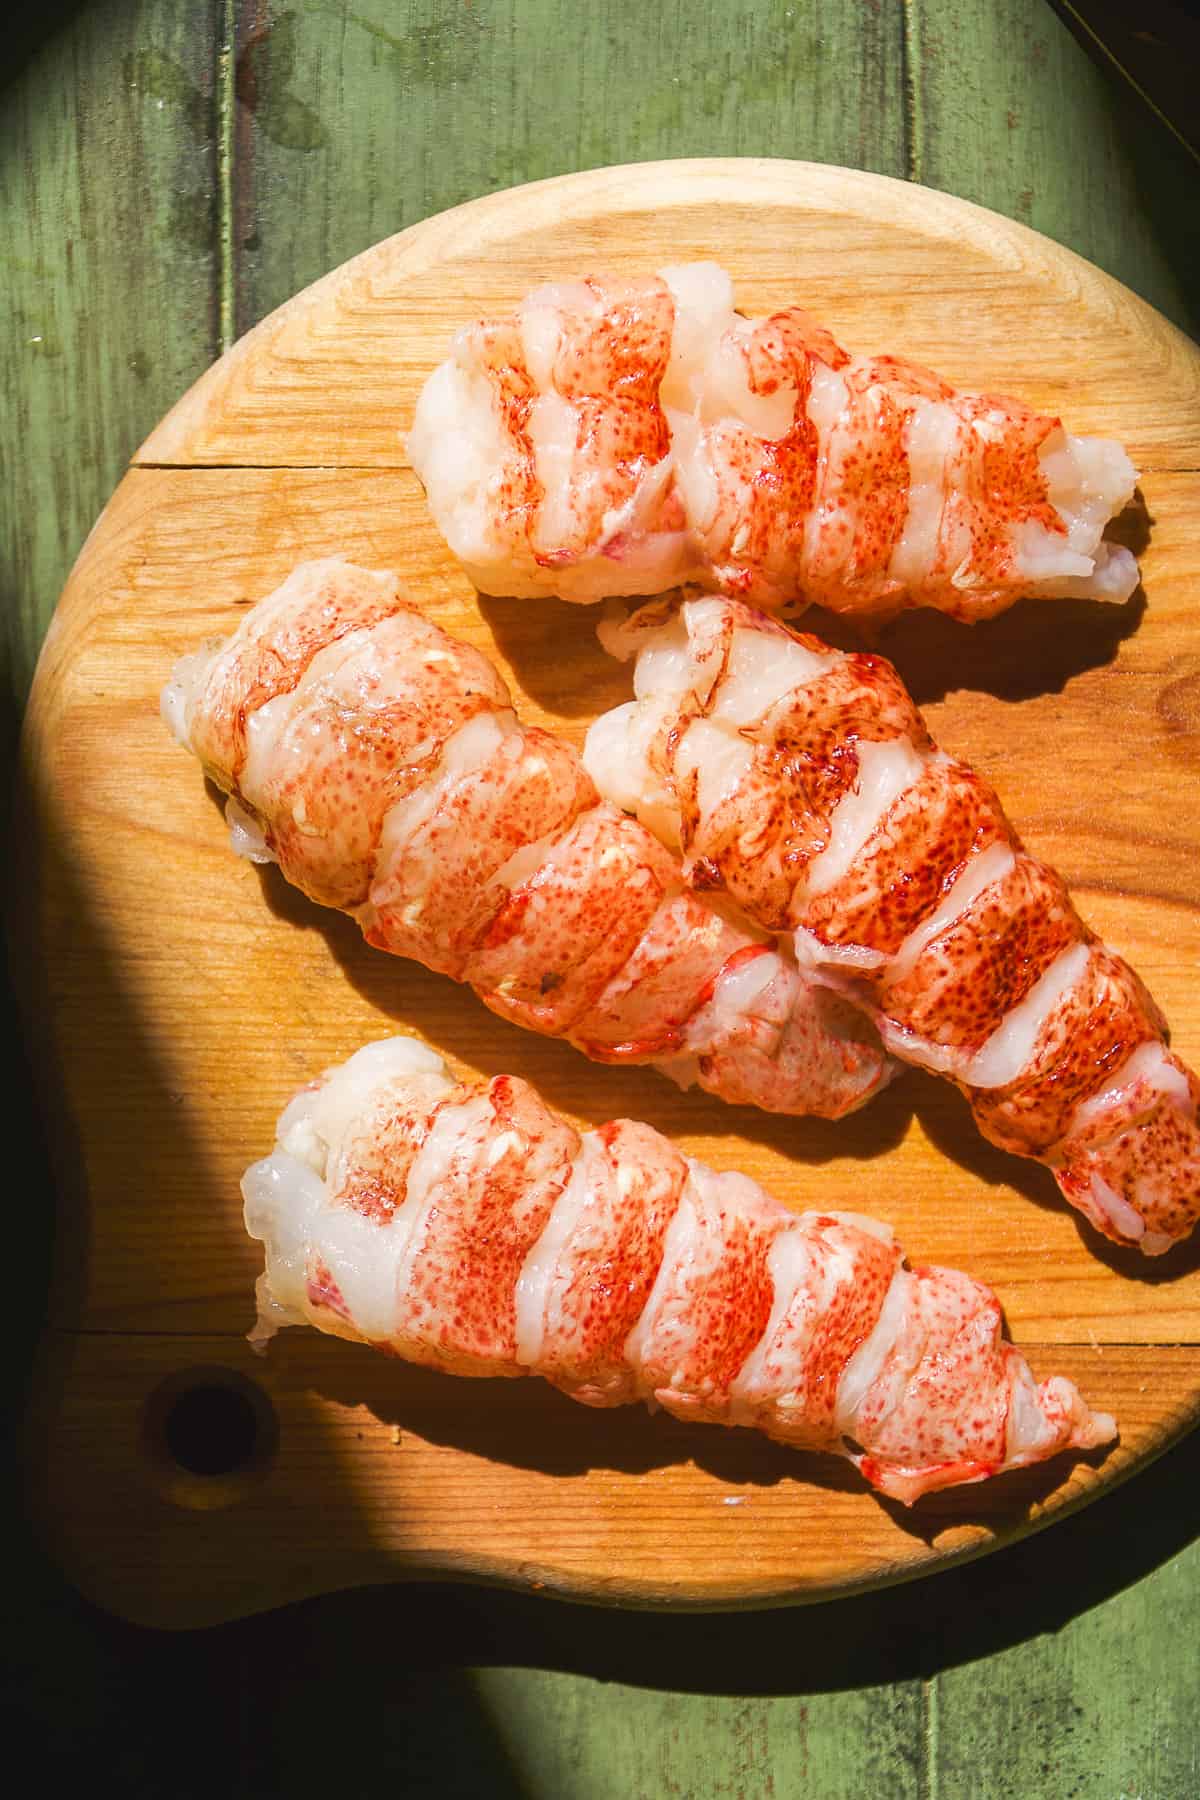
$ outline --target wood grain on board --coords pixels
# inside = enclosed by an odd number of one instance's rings
[[[1027,604],[976,630],[910,616],[883,637],[948,747],[994,776],[1018,826],[1078,884],[1084,914],[1149,977],[1186,1057],[1200,1062],[1200,912],[1189,870],[1200,847],[1200,802],[1192,774],[1200,729],[1200,637],[1189,600],[1200,570],[1199,359],[1179,333],[1121,287],[1024,228],[920,189],[828,168],[759,162],[662,165],[577,176],[473,203],[386,242],[285,305],[209,372],[151,436],[87,543],[49,634],[29,714],[27,744],[42,821],[39,898],[27,921],[47,989],[46,1025],[75,1142],[63,1146],[69,1213],[53,1319],[71,1346],[71,1371],[47,1416],[72,1455],[52,1454],[46,1472],[64,1553],[91,1592],[136,1617],[182,1623],[398,1573],[457,1571],[606,1598],[698,1604],[808,1597],[919,1572],[1041,1524],[1160,1450],[1196,1414],[1198,1255],[1189,1247],[1150,1267],[1101,1245],[1057,1200],[1049,1175],[982,1145],[951,1090],[914,1074],[841,1126],[731,1112],[638,1071],[598,1070],[567,1047],[519,1034],[447,981],[365,949],[352,926],[228,855],[218,805],[157,718],[157,694],[177,655],[233,624],[302,557],[333,552],[401,572],[428,616],[495,653],[526,715],[579,741],[593,712],[626,696],[629,676],[601,656],[587,610],[478,598],[429,524],[401,442],[416,391],[457,323],[511,303],[536,278],[591,262],[631,271],[697,253],[725,260],[748,311],[802,296],[851,347],[914,354],[960,382],[1012,391],[1125,442],[1141,469],[1146,517],[1128,522],[1142,553],[1144,591],[1120,609]],[[795,1206],[843,1204],[889,1217],[914,1257],[960,1265],[995,1285],[1038,1373],[1077,1374],[1090,1400],[1121,1415],[1118,1451],[896,1517],[845,1474],[731,1435],[620,1415],[599,1423],[528,1384],[473,1384],[409,1375],[295,1333],[254,1368],[237,1335],[249,1326],[256,1253],[241,1229],[237,1175],[271,1143],[274,1116],[292,1088],[369,1037],[413,1029],[464,1071],[521,1073],[577,1121],[641,1115],[720,1167],[743,1167]],[[279,1412],[278,1445],[262,1469],[203,1520],[219,1581],[200,1557],[174,1564],[198,1511],[164,1477],[144,1424],[148,1398],[174,1372],[212,1359],[261,1383]]]
[[[413,1576],[475,1579],[608,1604],[711,1608],[802,1601],[895,1581],[985,1550],[1082,1503],[1097,1484],[1093,1457],[1071,1469],[1039,1469],[929,1500],[913,1511],[865,1494],[855,1472],[835,1459],[793,1452],[748,1432],[691,1429],[637,1407],[595,1414],[539,1383],[446,1378],[310,1332],[289,1332],[261,1360],[240,1337],[180,1332],[62,1334],[48,1372],[60,1394],[46,1467],[56,1549],[84,1592],[148,1625],[201,1626],[338,1588]],[[1157,1351],[1151,1385],[1143,1353],[1131,1347],[1029,1346],[1031,1357],[1104,1394],[1122,1419],[1123,1441],[1106,1460],[1104,1480],[1123,1479],[1144,1453],[1177,1431],[1200,1383],[1200,1347]],[[189,1386],[252,1382],[266,1419],[262,1457],[230,1476],[189,1474],[172,1461],[157,1426],[166,1402]]]
[[[1191,341],[1143,302],[1056,244],[992,213],[905,182],[821,165],[704,159],[657,165],[652,179],[617,168],[550,180],[457,207],[368,250],[271,314],[210,371],[147,439],[135,460],[141,463],[406,466],[403,436],[423,376],[444,354],[452,329],[482,307],[508,311],[528,288],[555,270],[655,268],[664,262],[724,257],[738,277],[737,303],[750,314],[801,301],[853,352],[900,350],[959,384],[1005,393],[1019,383],[1023,397],[1046,411],[1065,411],[1078,432],[1102,432],[1137,412],[1129,449],[1141,468],[1176,466],[1192,454],[1200,381]],[[1149,387],[1174,401],[1161,409],[1137,405]]]

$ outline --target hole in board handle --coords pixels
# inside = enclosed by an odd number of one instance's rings
[[[260,1386],[239,1372],[217,1364],[184,1369],[168,1377],[148,1396],[144,1418],[144,1441],[164,1496],[178,1505],[203,1510],[225,1507],[244,1496],[268,1468],[278,1446],[278,1421],[272,1402]]]

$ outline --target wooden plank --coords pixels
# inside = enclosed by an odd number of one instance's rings
[[[1142,0],[1135,13],[1116,0],[1051,0],[1064,23],[1100,68],[1121,76],[1137,94],[1148,115],[1170,130],[1200,166],[1200,120],[1196,115],[1191,72],[1200,60],[1200,22],[1193,8],[1180,7],[1177,0]]]
[[[981,201],[1049,233],[1132,286],[1187,329],[1196,332],[1200,237],[1189,160],[1112,79],[1095,70],[1042,0],[1007,0],[966,8],[947,0],[910,0],[915,175],[923,181]],[[1179,1648],[1191,1643],[1200,1558],[1191,1548],[1089,1607],[1083,1598],[1105,1580],[1112,1549],[1098,1538],[1092,1572],[1077,1557],[1081,1612],[1068,1602],[1058,1625],[1002,1649],[985,1642],[956,1667],[935,1656],[929,1699],[928,1791],[948,1799],[985,1792],[999,1800],[1075,1795],[1081,1800],[1192,1793],[1197,1785],[1193,1658]],[[974,634],[946,700],[944,733],[951,744],[968,718],[1005,793],[1040,848],[1089,889],[1081,903],[1119,942],[1124,905],[1107,908],[1102,890],[1150,884],[1195,903],[1195,859],[1175,857],[1168,846],[1169,810],[1156,805],[1117,696],[1104,744],[1117,763],[1108,791],[1119,798],[1105,819],[1094,818],[1084,853],[1064,775],[1081,752],[1073,696],[1091,675],[1074,666],[1050,675],[1070,634],[1053,643],[1049,620],[1009,617],[990,646]],[[1006,712],[986,691],[985,665],[992,654],[1024,657],[1046,682],[1039,708],[1052,751],[1036,772],[1008,753]],[[1199,719],[1193,698],[1198,665],[1188,659],[1160,676],[1163,753],[1195,770]],[[1111,647],[1115,666],[1149,675],[1157,607],[1165,598],[1164,583],[1147,580],[1150,609],[1130,638]],[[1153,1538],[1171,1509],[1149,1501],[1129,1530]],[[1156,961],[1189,970],[1168,925]],[[1132,804],[1154,844],[1134,846],[1124,826]],[[925,664],[920,628],[911,647],[913,669]],[[1018,1640],[1037,1628],[1032,1587],[1025,1626]],[[952,1658],[958,1633],[947,1622],[945,1642]],[[1018,1592],[1023,1594],[1021,1566],[1009,1565]],[[1153,985],[1168,971],[1146,970]]]
[[[12,455],[0,493],[0,583],[7,599],[4,629],[13,695],[22,701],[45,628],[74,556],[130,456],[154,420],[219,350],[216,233],[216,119],[214,75],[222,9],[219,0],[174,9],[106,0],[75,15],[35,58],[0,110],[0,237],[4,243],[6,329],[0,342],[0,384],[7,400]]]
[[[900,175],[908,166],[902,99],[901,8],[844,5],[838,0],[729,0],[715,7],[674,0],[650,7],[637,0],[582,7],[577,0],[476,0],[469,6],[438,0],[340,0],[277,11],[260,0],[244,0],[239,9],[238,243],[240,248],[238,328],[243,331],[319,275],[389,234],[476,195],[576,169],[669,157],[721,154],[810,158]]]
[[[1001,0],[965,8],[956,0],[908,0],[914,122],[912,171],[915,179],[991,206],[1069,246],[1125,282],[1194,335],[1200,325],[1200,217],[1194,202],[1195,166],[1188,154],[1113,77],[1097,68],[1044,0]]]
[[[246,1689],[257,1697],[247,1716],[246,1794],[369,1792],[382,1766],[405,1800],[477,1794],[492,1800],[661,1800],[668,1795],[723,1800],[809,1794],[835,1800],[858,1794],[910,1800],[921,1793],[922,1693],[903,1616],[914,1597],[905,1590],[861,1597],[815,1614],[674,1615],[562,1604],[495,1591],[409,1585],[401,1590],[351,1592],[216,1636],[238,1648]],[[311,1722],[342,1692],[359,1724],[353,1733],[312,1732]],[[402,1679],[375,1647],[389,1639],[400,1619],[410,1646]]]
[[[147,428],[219,352],[215,84],[222,0],[167,7],[150,0],[46,0],[46,4],[6,11],[0,108],[0,289],[4,329],[0,343],[4,478],[0,485],[0,767],[9,775],[10,714],[22,705],[51,613],[76,554]],[[171,1767],[170,1787],[181,1799],[227,1786],[242,1735],[239,1694],[229,1660],[203,1639],[178,1640],[172,1653],[87,1605],[31,1542],[27,1503],[11,1479],[4,1484],[3,1529],[6,1545],[4,1687],[11,1754],[20,1760],[23,1738],[51,1787],[81,1788],[101,1763],[119,1767],[128,1793],[151,1793]],[[22,1178],[33,1203],[23,1208],[9,1250],[24,1271],[10,1326],[16,1361],[13,1414],[42,1319],[56,1196],[26,1139]],[[18,1084],[11,1104],[25,1131],[29,1099]],[[5,988],[4,1015],[11,1058],[17,1031]]]
[[[552,1671],[500,1668],[477,1670],[471,1685],[516,1777],[518,1793],[572,1796],[572,1800],[658,1800],[665,1795],[702,1795],[711,1800],[758,1794],[814,1794],[825,1800],[858,1800],[864,1793],[888,1796],[888,1800],[918,1800],[923,1791],[914,1748],[920,1740],[924,1705],[919,1681],[800,1697],[648,1691],[619,1681],[604,1683]]]
[[[951,1669],[937,1677],[931,1702],[936,1725],[938,1793],[947,1797],[980,1793],[980,1771],[985,1769],[988,1800],[1029,1800],[1029,1796],[1078,1796],[1080,1800],[1109,1800],[1110,1796],[1172,1797],[1194,1794],[1200,1784],[1195,1723],[1196,1666],[1195,1598],[1200,1579],[1200,1551],[1193,1545],[1098,1606],[1070,1619],[1059,1631],[1037,1636],[982,1661]]]

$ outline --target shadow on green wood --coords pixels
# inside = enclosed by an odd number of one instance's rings
[[[990,1792],[1066,1794],[1060,1721],[1042,1767],[1017,1763],[1051,1645],[1060,1665],[1078,1661],[1085,1726],[1096,1731],[1087,1796],[1121,1791],[1104,1751],[1141,1761],[1141,1793],[1184,1795],[1196,1728],[1176,1704],[1172,1748],[1151,1755],[1179,1695],[1170,1627],[1200,1580],[1193,1519],[1200,1439],[1191,1438],[1130,1484],[1039,1538],[921,1584],[795,1612],[709,1618],[624,1615],[465,1588],[395,1588],[346,1594],[208,1633],[164,1638],[108,1620],[72,1594],[29,1545],[18,1516],[6,1535],[8,1696],[34,1734],[41,1769],[83,1782],[104,1765],[131,1796],[401,1791],[408,1795],[551,1793],[537,1759],[573,1754],[576,1798],[603,1793],[624,1735],[643,1765],[641,1793],[757,1791],[783,1708],[796,1733],[779,1768],[816,1793],[918,1794],[934,1774],[944,1795],[972,1792],[965,1753],[986,1743],[985,1714],[1007,1727]],[[571,0],[480,0],[449,15],[439,0],[280,5],[240,4],[235,218],[230,222],[241,325],[386,232],[486,189],[571,168],[692,152],[807,156],[924,178],[1026,220],[1096,260],[1195,330],[1199,219],[1177,155],[1085,61],[1041,0],[921,0],[858,8],[804,4],[580,8]],[[127,454],[216,349],[217,257],[181,232],[173,189],[212,195],[211,142],[198,143],[183,109],[126,79],[126,55],[158,51],[205,92],[216,76],[217,10],[47,3],[8,28],[6,77],[40,56],[5,173],[29,170],[33,246],[17,285],[37,337],[43,294],[60,303],[71,353],[56,360],[14,338],[22,457],[10,498],[4,601],[20,692],[74,551]],[[35,1231],[9,1247],[18,1307],[39,1314],[47,1176],[25,1179],[9,1225]],[[1124,1632],[1120,1689],[1086,1672],[1113,1632]],[[944,1708],[936,1771],[925,1771],[933,1692]],[[540,1746],[527,1710],[559,1694]],[[67,251],[87,219],[83,282]],[[917,28],[906,70],[901,46],[905,19]]]

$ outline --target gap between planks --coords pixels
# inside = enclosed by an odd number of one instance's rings
[[[236,0],[222,0],[221,41],[217,48],[214,88],[216,97],[217,270],[216,274],[220,347],[223,353],[231,349],[236,339],[236,258],[234,190],[235,185],[237,9]]]
[[[181,473],[193,473],[257,471],[295,472],[310,471],[356,473],[398,473],[415,474],[411,463],[405,461],[389,462],[381,461],[363,464],[352,463],[240,462],[163,462],[133,458],[127,466],[127,470],[148,470]],[[1200,464],[1144,463],[1139,473],[1182,475],[1200,474]]]
[[[249,1334],[221,1329],[205,1329],[192,1326],[175,1328],[163,1327],[142,1328],[127,1327],[73,1326],[50,1320],[44,1327],[44,1333],[70,1339],[113,1338],[143,1339],[200,1338],[240,1343],[247,1339]],[[1092,1351],[1102,1355],[1106,1349],[1125,1351],[1148,1350],[1157,1354],[1171,1350],[1186,1350],[1200,1347],[1200,1333],[1194,1338],[1179,1338],[1166,1341],[1126,1339],[1004,1339],[1025,1350],[1059,1352],[1066,1350]]]

